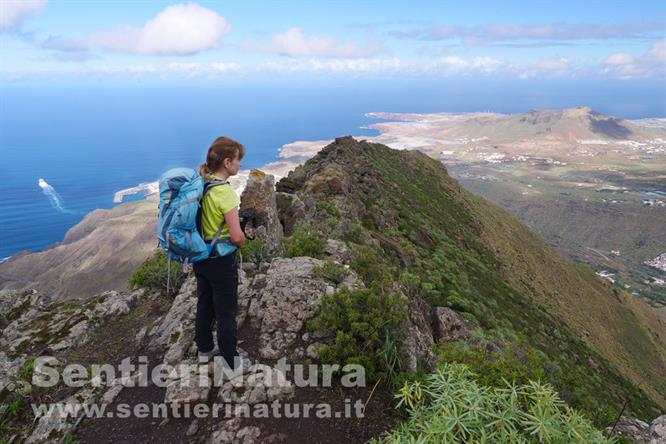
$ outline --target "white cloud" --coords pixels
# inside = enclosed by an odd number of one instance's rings
[[[615,53],[606,58],[602,65],[601,73],[604,75],[621,79],[627,79],[640,77],[659,76],[666,76],[666,37],[652,42],[649,49],[640,56],[635,56],[625,53]]]
[[[313,71],[352,72],[367,72],[378,71],[397,70],[401,68],[401,60],[395,57],[390,59],[373,59],[369,58],[351,59],[341,59],[321,61],[316,59],[310,59],[309,62]]]
[[[468,71],[479,72],[488,74],[496,71],[501,67],[502,63],[500,60],[487,56],[482,57],[478,56],[471,59],[466,59],[456,56],[443,56],[435,66],[443,67],[446,71],[460,72],[458,71]]]
[[[202,64],[194,62],[195,63],[169,63],[167,66],[170,71],[183,72],[188,72],[188,73],[200,71],[202,68]]]
[[[229,30],[230,26],[225,18],[215,11],[201,6],[195,3],[173,5],[166,8],[140,27],[125,26],[115,29],[96,32],[87,36],[64,41],[57,40],[50,45],[50,49],[79,48],[84,50],[90,47],[111,51],[147,55],[190,55],[217,47],[220,38]],[[47,39],[44,47],[49,47]]]
[[[213,70],[220,72],[225,72],[238,71],[242,68],[239,64],[235,63],[223,63],[219,62],[221,63],[213,63],[211,66]]]
[[[468,66],[468,62],[461,58],[456,56],[446,56],[441,59],[441,63],[455,68],[458,69],[464,68]]]
[[[374,55],[383,51],[384,49],[382,44],[377,42],[369,43],[363,47],[351,42],[341,42],[329,37],[322,37],[314,35],[306,35],[300,27],[292,27],[284,32],[276,34],[268,44],[262,44],[247,42],[242,45],[244,49],[253,51],[273,53],[291,57],[312,56],[345,58],[366,57]]]
[[[400,70],[405,67],[402,61],[397,57],[385,59],[367,58],[351,58],[325,59],[311,58],[307,60],[298,60],[294,59],[286,60],[264,62],[259,64],[255,67],[257,71],[263,71],[287,73],[294,72],[312,72],[349,73],[362,73],[377,72],[382,73]]]
[[[569,60],[565,58],[561,57],[559,58],[550,58],[544,59],[539,61],[534,65],[535,69],[545,71],[563,71],[569,69]]]
[[[542,59],[532,64],[524,66],[511,65],[508,69],[508,71],[512,72],[518,76],[518,78],[525,79],[536,77],[560,77],[570,73],[571,69],[571,63],[569,59],[561,57],[560,57]]]
[[[644,56],[644,60],[649,62],[663,65],[666,64],[666,38],[655,41],[652,43],[650,48]]]
[[[46,4],[48,0],[0,0],[0,30],[4,30],[11,31],[19,29],[24,20],[41,12]]]
[[[233,72],[241,70],[241,65],[234,63],[202,63],[194,62],[190,63],[170,62],[171,63],[157,64],[150,63],[142,64],[118,65],[109,65],[98,67],[82,67],[69,74],[82,77],[123,76],[129,76],[138,79],[144,78],[148,79],[161,78],[176,78],[191,79],[195,78],[210,79],[216,79],[223,78],[226,73]]]
[[[631,55],[623,52],[619,52],[611,55],[604,61],[604,64],[609,65],[626,65],[631,64],[635,62],[635,58]]]

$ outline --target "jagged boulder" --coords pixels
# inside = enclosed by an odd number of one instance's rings
[[[666,443],[666,415],[662,415],[653,420],[649,428],[649,433],[648,435],[650,440],[649,443],[652,444]]]
[[[420,366],[429,371],[433,369],[436,362],[436,358],[432,350],[434,343],[433,336],[428,317],[429,310],[427,305],[423,300],[418,297],[409,297],[401,292],[400,294],[402,299],[406,300],[408,308],[408,317],[401,329],[405,335],[401,345],[400,351],[403,357],[406,370],[412,372],[416,372]]]
[[[650,424],[633,417],[621,416],[614,428],[610,427],[606,429],[606,434],[612,433],[616,435],[625,437],[638,444],[659,444],[666,443],[666,415],[662,415],[656,419]]]
[[[650,444],[666,443],[666,415],[661,415],[653,420],[648,431],[649,432]]]
[[[194,323],[197,299],[196,290],[196,281],[195,277],[190,277],[183,283],[170,308],[166,315],[156,321],[154,325],[147,334],[149,338],[149,347],[153,349],[161,349],[166,343],[167,349],[163,359],[166,364],[173,365],[185,359],[194,342]]]
[[[614,434],[626,437],[640,444],[647,443],[648,441],[649,424],[646,423],[636,418],[621,416],[616,426],[615,424]]]
[[[275,192],[279,219],[282,224],[284,230],[284,234],[288,236],[292,234],[292,229],[295,223],[305,218],[307,210],[305,205],[301,199],[295,194],[284,192]]]
[[[467,340],[470,338],[469,334],[473,327],[470,322],[457,312],[447,307],[434,307],[432,310],[432,324],[434,336],[437,341],[447,342],[459,340]]]
[[[269,256],[279,252],[283,235],[283,229],[279,219],[276,201],[275,184],[274,176],[258,170],[252,170],[241,197],[240,215],[248,220],[244,230],[248,236],[261,239],[263,254]]]
[[[222,422],[216,428],[205,443],[210,444],[254,444],[261,435],[261,430],[255,426],[246,426],[241,428],[240,418],[233,418]]]
[[[183,361],[173,368],[173,370],[169,375],[169,379],[167,383],[164,402],[168,404],[184,404],[206,402],[210,395],[213,385],[213,379],[208,365],[200,365],[196,362],[192,361]]]
[[[278,359],[283,356],[294,357],[304,357],[308,346],[314,341],[308,336],[310,343],[304,342],[305,322],[315,315],[318,302],[323,295],[335,291],[335,284],[315,272],[315,267],[323,267],[324,261],[309,257],[280,258],[272,259],[266,273],[256,273],[244,289],[249,294],[245,322],[250,322],[259,332],[259,356],[264,359]],[[338,285],[354,289],[363,285],[351,270],[345,280]]]

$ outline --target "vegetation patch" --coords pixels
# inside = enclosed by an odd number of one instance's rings
[[[283,239],[283,248],[285,257],[289,257],[308,256],[321,259],[324,255],[326,245],[326,241],[318,233],[315,229],[305,227],[297,223],[292,230],[292,235]]]
[[[566,405],[552,386],[533,381],[523,384],[506,383],[502,388],[483,385],[477,382],[478,377],[463,364],[448,364],[444,363],[422,380],[406,382],[395,396],[399,407],[405,410],[407,419],[384,437],[371,440],[371,444],[405,443],[484,442],[563,443],[568,442],[600,443],[615,442],[608,439],[582,414]]]
[[[186,276],[182,273],[182,264],[172,260],[170,265],[167,257],[163,251],[157,250],[154,255],[145,261],[132,275],[129,280],[129,284],[130,288],[148,288],[166,291],[168,278],[170,275],[170,290],[175,291],[179,288]]]
[[[397,295],[385,294],[371,288],[350,290],[343,286],[341,290],[329,296],[321,297],[316,316],[308,322],[307,326],[311,331],[334,332],[334,336],[328,344],[318,349],[317,354],[321,362],[334,364],[351,363],[363,365],[365,368],[367,381],[375,381],[382,377],[387,378],[390,371],[397,372],[396,368],[387,368],[386,362],[397,364],[397,360],[391,359],[395,353],[395,343],[400,340],[399,327],[405,319],[405,309],[404,304]]]

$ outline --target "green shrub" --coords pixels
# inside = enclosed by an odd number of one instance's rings
[[[266,260],[267,259],[264,253],[263,248],[263,242],[259,237],[254,239],[249,239],[244,242],[240,250],[243,257],[245,261],[258,263]]]
[[[478,383],[478,377],[463,364],[452,364],[444,363],[423,380],[407,381],[395,395],[398,407],[405,409],[408,419],[396,427],[386,437],[371,439],[370,444],[391,443],[442,443],[446,442],[511,443],[567,443],[571,442],[598,443],[614,442],[614,439],[606,439],[599,430],[595,429],[587,418],[564,403],[550,385],[532,381],[521,385],[506,383],[503,388],[486,386]]]
[[[326,243],[314,230],[305,228],[297,224],[292,231],[292,235],[283,239],[283,243],[284,255],[287,257],[308,256],[316,258],[322,258],[325,251]]]
[[[31,383],[34,370],[34,365],[36,360],[36,356],[30,356],[25,362],[22,366],[17,373],[17,377]]]
[[[367,236],[365,230],[363,226],[357,223],[351,223],[348,228],[343,234],[343,240],[354,243],[359,244],[365,244],[367,240]]]
[[[8,402],[0,404],[0,425],[4,425],[18,418],[21,408],[22,399],[18,397]]]
[[[161,250],[157,250],[154,255],[145,261],[132,275],[129,280],[129,284],[130,288],[150,288],[166,290],[167,286],[167,277],[169,267],[167,257]],[[178,289],[184,278],[182,272],[182,264],[172,260],[170,266],[170,281],[171,289]]]
[[[391,268],[385,264],[382,257],[375,248],[368,246],[362,245],[357,247],[353,251],[354,258],[350,261],[350,266],[358,275],[367,287],[373,286],[379,286],[390,285],[394,280],[394,275]]]
[[[364,366],[367,380],[372,381],[384,376],[388,379],[400,371],[400,363],[397,357],[396,345],[401,339],[400,326],[405,319],[405,307],[397,295],[384,295],[372,289],[367,288],[352,290],[343,287],[340,291],[320,299],[315,317],[306,324],[310,330],[330,333],[333,342],[318,349],[318,357],[322,363],[339,364],[356,363]]]
[[[329,216],[331,217],[326,218],[325,223],[329,228],[334,228],[338,225],[339,219],[333,216]]]
[[[71,432],[67,432],[63,437],[61,444],[74,444],[78,443],[78,442],[72,434]]]
[[[315,208],[317,215],[322,215],[334,217],[337,219],[339,216],[339,211],[335,206],[328,202],[322,200],[316,201]]]
[[[460,341],[437,346],[438,362],[463,363],[478,376],[478,382],[483,385],[498,387],[504,386],[504,380],[517,384],[524,384],[532,380],[544,380],[545,373],[544,364],[541,359],[541,355],[534,350],[527,347],[521,348],[512,344],[506,344],[501,351],[488,352],[483,346],[476,344],[470,344],[464,341]]]
[[[388,382],[391,384],[395,384],[401,379],[404,366],[399,348],[397,331],[385,329],[384,334],[384,341],[381,347],[378,351],[378,354],[381,359],[382,366],[387,375]]]
[[[325,278],[337,285],[344,281],[344,280],[350,273],[348,269],[344,265],[335,263],[331,261],[325,261],[322,267],[316,266],[313,268],[313,272],[318,275]]]

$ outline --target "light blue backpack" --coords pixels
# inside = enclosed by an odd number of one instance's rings
[[[213,238],[207,239],[203,238],[201,223],[201,202],[204,197],[213,187],[229,183],[228,181],[218,180],[205,182],[198,172],[190,168],[174,168],[165,172],[159,180],[159,190],[160,196],[157,226],[157,237],[160,247],[167,255],[169,259],[184,263],[195,263],[205,260],[210,256],[214,248],[217,256],[224,256],[233,252],[238,248],[227,238],[219,238],[224,224],[224,218]]]

